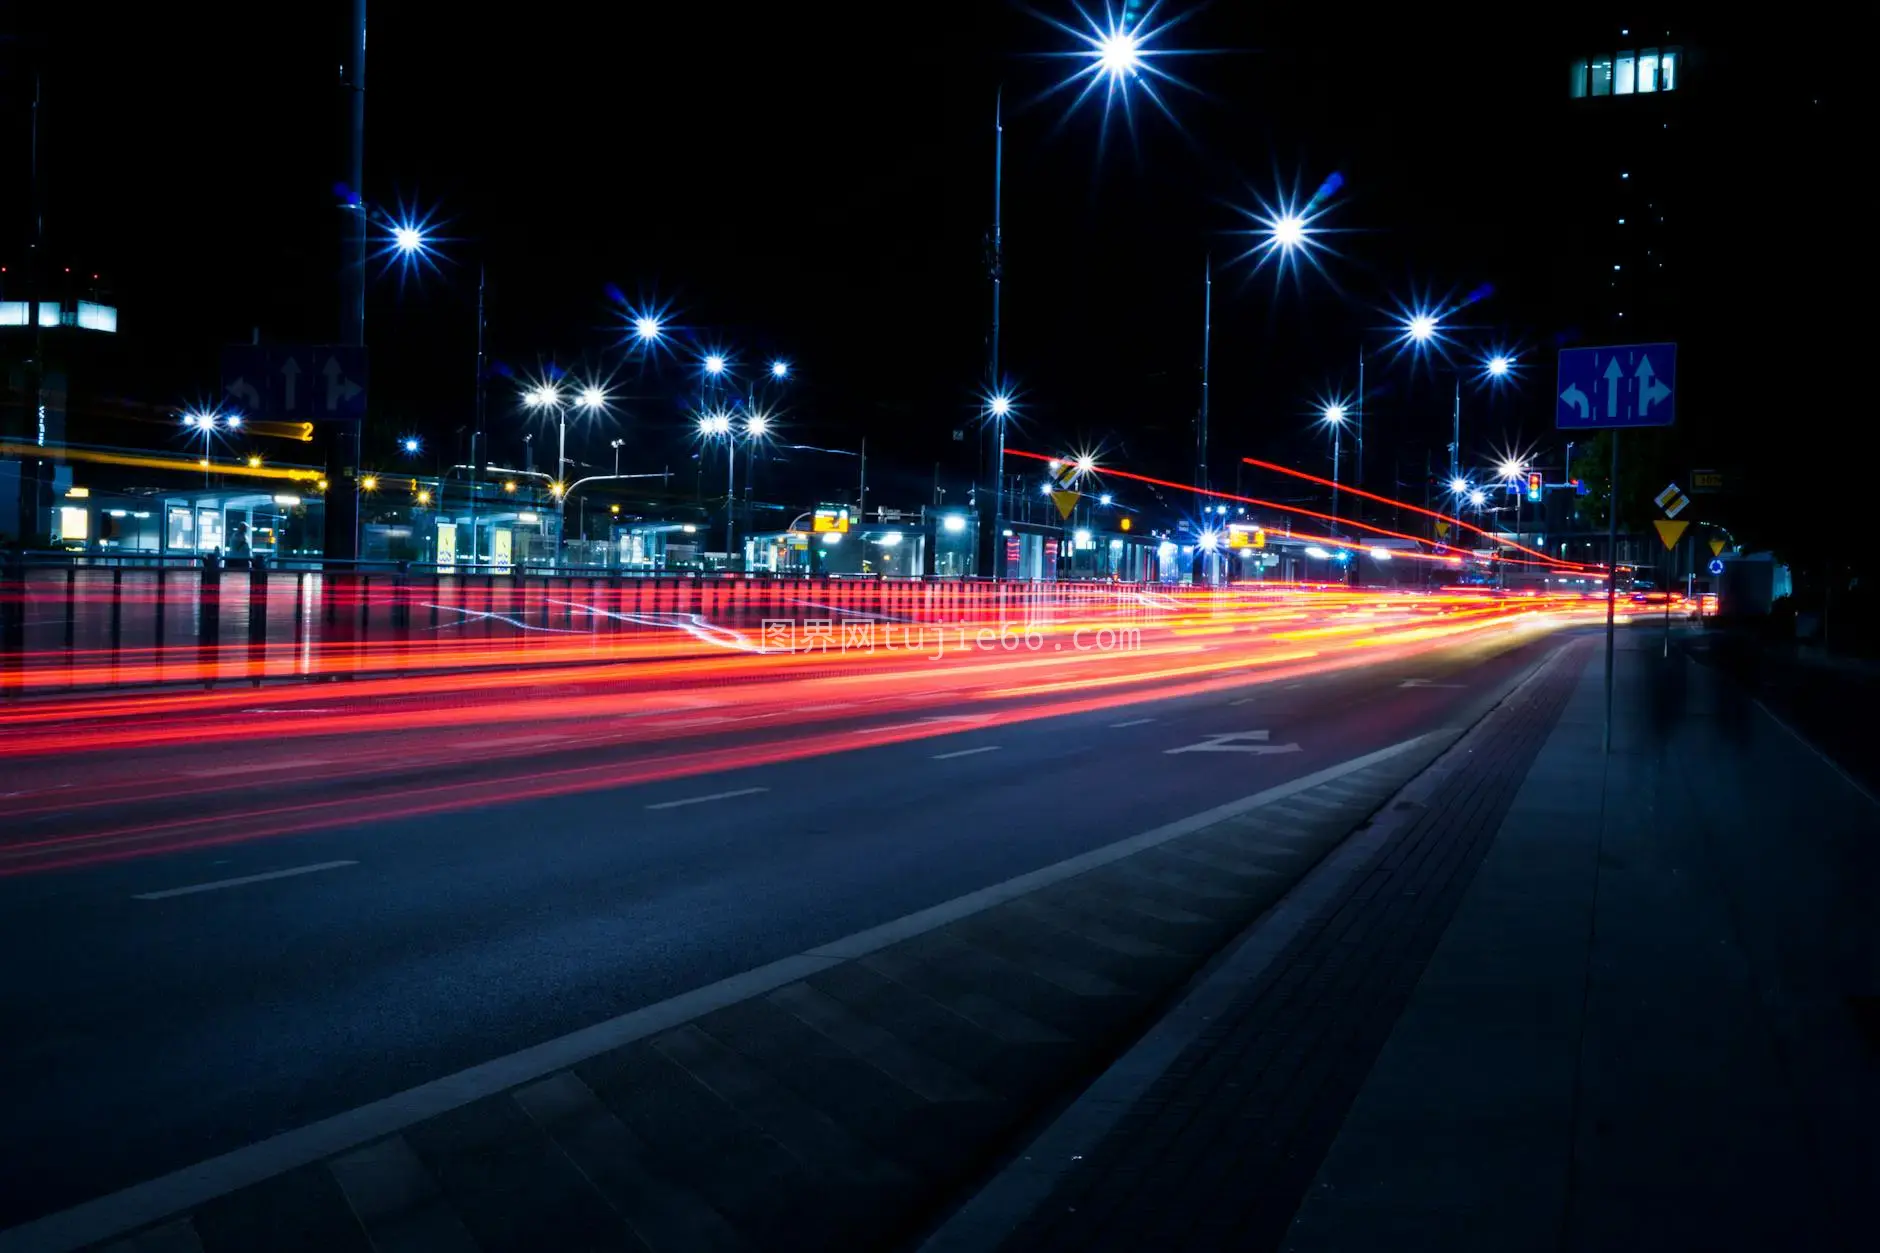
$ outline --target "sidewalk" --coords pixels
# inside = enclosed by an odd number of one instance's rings
[[[1657,634],[1620,634],[1614,755],[1602,755],[1603,671],[1591,640],[1570,651],[1455,748],[1246,936],[1178,1007],[928,1241],[927,1250],[1498,1250],[1870,1248],[1876,1224],[1868,1194],[1880,1173],[1880,1044],[1873,1011],[1880,988],[1880,811],[1833,767],[1716,673],[1679,655],[1662,661]]]

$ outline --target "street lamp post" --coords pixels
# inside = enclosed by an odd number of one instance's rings
[[[1343,404],[1334,402],[1326,406],[1323,412],[1323,421],[1331,428],[1333,435],[1333,477],[1332,514],[1333,530],[1336,535],[1340,509],[1340,466],[1341,430],[1346,417],[1346,410]]]

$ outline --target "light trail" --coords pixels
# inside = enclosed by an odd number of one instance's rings
[[[1259,498],[1209,489],[1101,466],[1095,472],[1104,476],[1121,478],[1218,499],[1253,505],[1281,513],[1310,517],[1388,537],[1405,540],[1421,545],[1430,541],[1419,537],[1301,507]],[[1369,547],[1361,542],[1327,535],[1310,535],[1294,530],[1286,538],[1363,552]],[[1541,554],[1541,562],[1506,557],[1497,552],[1491,554],[1486,560],[1525,565],[1544,565],[1549,568],[1579,570],[1577,563],[1568,563]],[[1462,557],[1412,551],[1389,550],[1393,559],[1406,559],[1460,565]],[[1005,455],[1049,462],[1062,458],[1007,447]]]
[[[1332,488],[1343,493],[1354,495],[1421,514],[1443,522],[1452,522],[1460,527],[1489,539],[1493,542],[1528,553],[1551,564],[1589,571],[1597,569],[1603,570],[1603,566],[1566,561],[1525,546],[1515,541],[1502,539],[1494,534],[1462,520],[1459,516],[1443,513],[1347,485],[1337,484],[1321,477],[1250,457],[1242,457],[1243,463]]]
[[[1471,639],[1490,641],[1604,616],[1603,599],[1561,595],[1509,597],[1474,589],[1430,594],[1268,586],[1156,590],[1087,586],[1055,603],[979,585],[918,609],[895,589],[878,585],[827,599],[848,609],[946,616],[946,622],[852,624],[873,635],[832,636],[825,650],[764,653],[726,648],[718,632],[759,639],[747,624],[726,625],[694,608],[614,637],[531,636],[514,650],[460,642],[428,651],[420,640],[360,647],[355,655],[461,665],[431,673],[366,675],[343,685],[305,684],[21,700],[0,710],[0,787],[14,821],[0,838],[0,873],[8,875],[757,766],[949,733],[965,710],[978,726],[999,726],[1368,665]],[[576,615],[613,613],[613,588],[554,607]],[[1108,648],[1090,646],[1099,632],[1117,633]]]

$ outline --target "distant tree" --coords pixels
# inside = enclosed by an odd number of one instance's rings
[[[1642,530],[1660,513],[1654,503],[1655,495],[1677,475],[1664,464],[1671,448],[1665,435],[1656,429],[1623,432],[1620,453],[1619,529],[1623,532]],[[1610,498],[1611,433],[1600,432],[1574,446],[1572,474],[1584,482],[1588,491],[1577,500],[1580,523],[1590,529],[1604,529],[1608,524],[1607,504]]]

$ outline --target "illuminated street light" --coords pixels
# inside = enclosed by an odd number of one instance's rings
[[[604,390],[596,386],[588,386],[581,391],[578,403],[584,408],[591,411],[601,409],[606,405],[608,398]]]
[[[419,505],[423,506],[427,506],[431,503],[432,495],[429,490],[419,490],[416,495],[416,500]]]
[[[658,341],[663,333],[663,325],[658,317],[650,315],[641,315],[634,318],[633,327],[636,338],[642,343],[653,343]]]
[[[1524,465],[1519,459],[1507,458],[1502,461],[1498,468],[1498,473],[1502,479],[1511,481],[1520,478],[1525,469]]]
[[[770,373],[773,378],[780,380],[788,378],[791,370],[790,364],[781,358],[772,362],[770,366]]]
[[[1091,474],[1096,470],[1096,464],[1092,456],[1087,454],[1078,456],[1075,462],[1076,471],[1079,476]]]
[[[1498,378],[1506,376],[1512,367],[1512,360],[1503,354],[1489,358],[1485,365],[1485,370],[1489,376]]]
[[[729,415],[721,412],[702,415],[699,420],[699,433],[707,437],[725,436],[731,432],[731,420]]]
[[[1272,228],[1272,239],[1281,249],[1289,250],[1300,245],[1305,241],[1306,233],[1305,220],[1296,215],[1288,214],[1276,220]]]
[[[754,414],[747,419],[745,426],[746,434],[753,437],[762,437],[769,431],[769,416],[761,414]]]
[[[243,424],[243,418],[238,414],[229,414],[225,420],[227,425],[231,430],[240,429]]]
[[[1346,410],[1343,404],[1333,403],[1326,406],[1323,412],[1324,421],[1331,425],[1335,426],[1343,422],[1346,416]]]
[[[1110,506],[1113,502],[1113,497],[1107,493],[1099,496],[1099,504],[1103,506]]]
[[[1470,504],[1478,509],[1482,508],[1486,503],[1486,492],[1478,488],[1470,491],[1468,497]]]
[[[426,245],[424,233],[418,226],[410,224],[402,224],[395,227],[392,232],[394,245],[399,252],[408,256],[422,252]]]
[[[368,475],[360,479],[360,486],[362,490],[369,492],[377,490],[378,486],[378,480],[376,476]]]
[[[402,450],[408,455],[417,455],[421,449],[421,441],[416,436],[407,436],[401,442]]]
[[[1096,41],[1095,53],[1101,71],[1114,80],[1133,75],[1142,67],[1142,49],[1137,37],[1132,31],[1120,26],[1113,26]]]
[[[714,353],[705,357],[703,364],[705,373],[715,377],[723,374],[727,367],[727,361],[723,355]]]
[[[1420,343],[1427,343],[1436,336],[1439,328],[1436,318],[1428,313],[1417,313],[1408,318],[1404,324],[1405,334],[1413,341]]]
[[[251,454],[247,459],[247,463],[250,468],[260,468],[263,463],[262,457],[257,454]]]
[[[1449,484],[1450,490],[1453,494],[1461,495],[1470,491],[1470,485],[1464,477],[1452,477]]]

